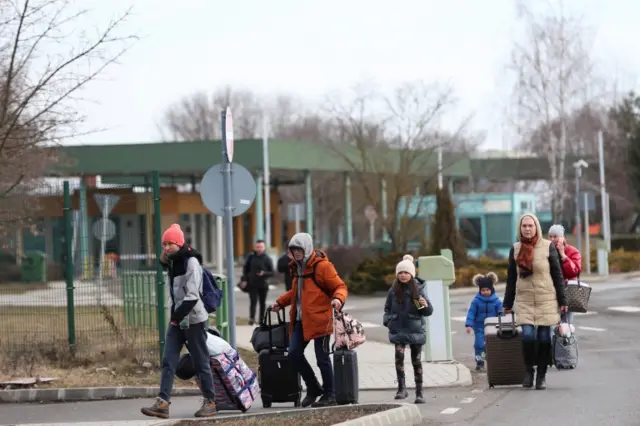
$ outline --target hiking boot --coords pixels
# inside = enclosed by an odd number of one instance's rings
[[[416,391],[416,397],[414,403],[417,404],[424,404],[425,402],[424,396],[423,395],[423,391],[421,388],[417,388]]]
[[[333,406],[337,405],[337,403],[335,398],[336,397],[323,395],[319,400],[311,404],[311,407],[315,408],[319,408]]]
[[[211,417],[217,414],[217,411],[215,402],[207,399],[205,398],[202,403],[202,404],[201,408],[197,411],[195,412],[194,416],[199,418],[204,417]]]
[[[318,398],[319,397],[323,394],[323,390],[318,383],[315,390],[308,389],[305,397],[302,401],[301,403],[301,407],[306,408],[310,406],[315,403]]]
[[[404,399],[408,397],[408,392],[406,388],[405,379],[404,377],[398,377],[398,390],[395,396],[395,399],[398,400]]]
[[[166,401],[159,397],[158,397],[152,406],[148,407],[141,408],[141,413],[147,416],[161,418],[165,419],[169,418],[169,402]]]

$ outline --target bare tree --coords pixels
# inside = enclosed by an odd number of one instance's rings
[[[122,25],[130,13],[129,9],[92,35],[79,31],[89,10],[77,10],[70,0],[18,0],[0,2],[0,232],[19,226],[36,213],[35,198],[25,196],[57,159],[54,147],[69,137],[77,135],[76,126],[85,119],[78,104],[81,90],[124,54],[136,37],[131,35],[119,35]]]
[[[452,131],[443,131],[442,118],[456,107],[456,100],[451,88],[420,82],[409,82],[398,85],[389,95],[368,86],[360,85],[354,88],[354,97],[348,101],[333,100],[328,111],[334,125],[332,137],[332,149],[349,167],[357,185],[356,210],[363,210],[366,205],[372,205],[378,213],[381,226],[388,234],[393,249],[405,250],[409,241],[421,237],[426,225],[420,208],[407,218],[403,204],[407,197],[414,196],[418,187],[421,194],[433,192],[436,186],[438,150],[443,150],[443,168],[445,172],[468,154],[469,150],[478,145],[478,139],[472,138],[466,133],[468,118]],[[387,214],[384,218],[381,184],[383,180],[386,184]]]
[[[273,108],[265,98],[248,89],[235,89],[227,86],[215,91],[210,95],[203,91],[197,92],[186,96],[176,103],[168,107],[159,128],[164,140],[179,141],[214,140],[221,138],[220,112],[228,106],[232,107],[234,122],[234,135],[236,139],[248,139],[261,137],[262,131],[262,118],[264,112],[275,113],[278,124],[282,126],[290,122],[289,114],[292,114],[293,99],[283,95],[276,98],[274,103],[278,108]]]
[[[540,15],[535,14],[525,6],[523,1],[518,1],[519,17],[525,28],[524,41],[514,44],[509,69],[516,75],[516,81],[513,91],[518,113],[516,120],[525,140],[529,140],[536,129],[543,129],[535,135],[541,138],[550,167],[550,181],[552,193],[552,209],[555,220],[561,220],[563,212],[563,199],[566,187],[565,175],[568,140],[575,137],[573,130],[569,125],[569,114],[581,107],[591,99],[594,80],[593,67],[587,43],[587,32],[580,19],[565,14],[561,1],[559,10]],[[559,123],[559,134],[552,129],[555,122]]]

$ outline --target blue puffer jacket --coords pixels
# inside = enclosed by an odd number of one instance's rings
[[[412,298],[408,286],[404,286],[404,299],[402,304],[398,303],[393,287],[389,290],[384,309],[383,323],[389,330],[389,339],[392,344],[413,345],[424,345],[426,342],[426,316],[430,316],[433,312],[433,307],[426,294],[424,280],[416,278],[419,297],[423,297],[427,301],[428,307],[418,310]]]
[[[491,317],[496,317],[500,315],[502,311],[502,303],[498,296],[494,292],[489,296],[484,296],[479,293],[477,293],[470,306],[467,315],[465,326],[474,328],[475,329],[483,329],[485,319]]]

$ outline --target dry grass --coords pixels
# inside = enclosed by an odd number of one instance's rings
[[[0,284],[0,295],[19,295],[24,294],[30,291],[39,290],[43,290],[48,288],[48,284],[40,282],[29,283],[13,282],[8,283],[4,283]]]
[[[8,307],[2,306],[0,313],[0,380],[30,377],[53,377],[57,379],[50,384],[41,384],[40,387],[64,387],[157,386],[159,382],[159,365],[158,332],[155,327],[134,327],[126,324],[122,307],[77,307],[75,311],[76,345],[74,349],[69,348],[66,307]],[[257,354],[239,348],[240,355],[251,368],[257,369]],[[195,382],[176,379],[175,386],[195,386]]]
[[[187,420],[177,423],[177,426],[225,425],[242,426],[297,426],[303,424],[306,426],[329,426],[386,410],[393,407],[380,405],[382,406],[372,406],[360,407],[356,406],[327,408],[289,414],[263,414],[245,417],[222,418],[218,419],[193,421]]]

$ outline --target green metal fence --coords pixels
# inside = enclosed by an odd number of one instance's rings
[[[79,180],[61,182],[56,186],[46,182],[39,183],[22,195],[31,204],[25,211],[46,211],[45,217],[34,217],[24,224],[10,229],[11,239],[0,247],[2,261],[9,264],[0,273],[0,357],[16,363],[21,359],[47,358],[39,362],[58,361],[72,353],[78,358],[107,363],[122,358],[158,362],[163,349],[167,320],[164,275],[158,261],[161,251],[161,206],[159,176],[155,172],[144,179],[146,185],[138,187],[115,186],[97,189],[88,188]],[[110,196],[109,208],[104,209],[104,195]],[[45,196],[53,196],[45,203],[39,203]],[[24,259],[30,264],[21,265]]]
[[[122,278],[122,288],[125,322],[127,326],[156,329],[158,323],[157,318],[158,299],[156,295],[156,271],[128,271],[123,273]]]
[[[149,183],[143,187],[103,186],[98,190],[87,188],[80,182],[63,181],[55,188],[38,188],[29,194],[34,196],[51,195],[56,198],[54,217],[34,218],[34,225],[11,231],[16,238],[0,244],[0,360],[8,360],[2,365],[13,365],[21,359],[29,359],[31,364],[59,363],[71,354],[78,360],[106,363],[123,359],[158,363],[162,355],[168,318],[166,275],[158,261],[162,251],[161,239],[162,233],[159,175],[154,173],[144,180]],[[229,336],[226,276],[213,274],[218,284],[225,294],[222,305],[211,319],[227,341]],[[104,204],[104,196],[111,197]]]
[[[126,325],[131,327],[156,329],[158,323],[157,318],[158,307],[156,291],[157,287],[156,282],[156,273],[152,271],[130,271],[124,273],[122,277],[122,289],[124,309],[124,316]],[[223,301],[220,307],[215,314],[215,323],[213,323],[227,341],[229,334],[229,323],[227,320],[228,306],[226,297],[223,297]],[[226,289],[227,279],[225,275],[213,274],[217,284],[226,296]]]

